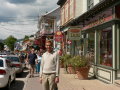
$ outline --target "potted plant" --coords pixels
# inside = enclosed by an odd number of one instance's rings
[[[90,62],[88,58],[84,56],[74,56],[72,59],[72,65],[75,69],[77,75],[79,79],[88,79],[88,75],[90,67]]]
[[[64,56],[60,56],[60,67],[63,68],[64,68]]]
[[[64,54],[64,55],[60,57],[60,66],[64,66],[65,70],[66,68],[67,73],[71,74],[75,73],[75,71],[72,65],[71,66],[72,61],[71,60],[72,56],[68,54]]]
[[[66,65],[67,67],[67,72],[70,74],[75,74],[75,72],[76,74],[75,69],[72,64],[73,62],[73,58],[71,56],[68,61],[67,59]]]

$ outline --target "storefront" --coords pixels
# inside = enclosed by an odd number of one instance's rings
[[[81,28],[80,27],[72,26],[73,27],[69,26],[63,30],[64,37],[63,38],[63,45],[64,53],[70,54],[74,56],[74,55],[78,55],[79,51],[78,48],[79,50],[81,36]]]
[[[83,40],[83,47],[84,55],[89,54],[93,60],[92,61],[92,66],[90,70],[90,76],[94,76],[98,79],[108,83],[114,83],[116,79],[117,80],[120,79],[120,13],[117,11],[120,11],[120,5],[119,5],[112,7],[108,8],[105,10],[97,14],[93,17],[89,18],[89,20],[85,20],[85,25],[86,26],[82,27],[82,33],[84,37]]]

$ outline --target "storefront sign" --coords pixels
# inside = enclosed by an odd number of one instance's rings
[[[68,32],[68,39],[71,40],[80,40],[81,36],[81,32],[79,31],[82,29],[78,28],[80,29],[69,29]]]
[[[93,27],[101,24],[109,21],[113,19],[113,16],[112,15],[105,18],[103,17],[100,19],[95,21],[84,27],[83,28],[82,30],[85,30]]]
[[[55,36],[54,37],[56,42],[61,42],[63,38],[63,35],[61,31],[56,31]]]

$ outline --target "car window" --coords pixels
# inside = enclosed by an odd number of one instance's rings
[[[3,60],[0,59],[0,67],[3,67]]]
[[[9,68],[11,65],[11,64],[10,60],[6,60],[6,63]]]
[[[12,61],[13,62],[19,62],[20,61],[18,57],[5,57],[8,59]]]

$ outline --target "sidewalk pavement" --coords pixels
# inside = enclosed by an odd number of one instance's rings
[[[120,90],[120,87],[116,86],[113,84],[108,84],[104,83],[101,81],[95,79],[85,80],[79,80],[75,74],[65,74],[64,69],[61,69],[60,74],[60,81],[58,85],[58,89],[61,90]],[[42,90],[42,87],[40,83],[39,84],[39,79],[38,75],[34,75],[36,76],[33,78],[28,78],[27,76],[26,80],[26,84],[23,90]]]

